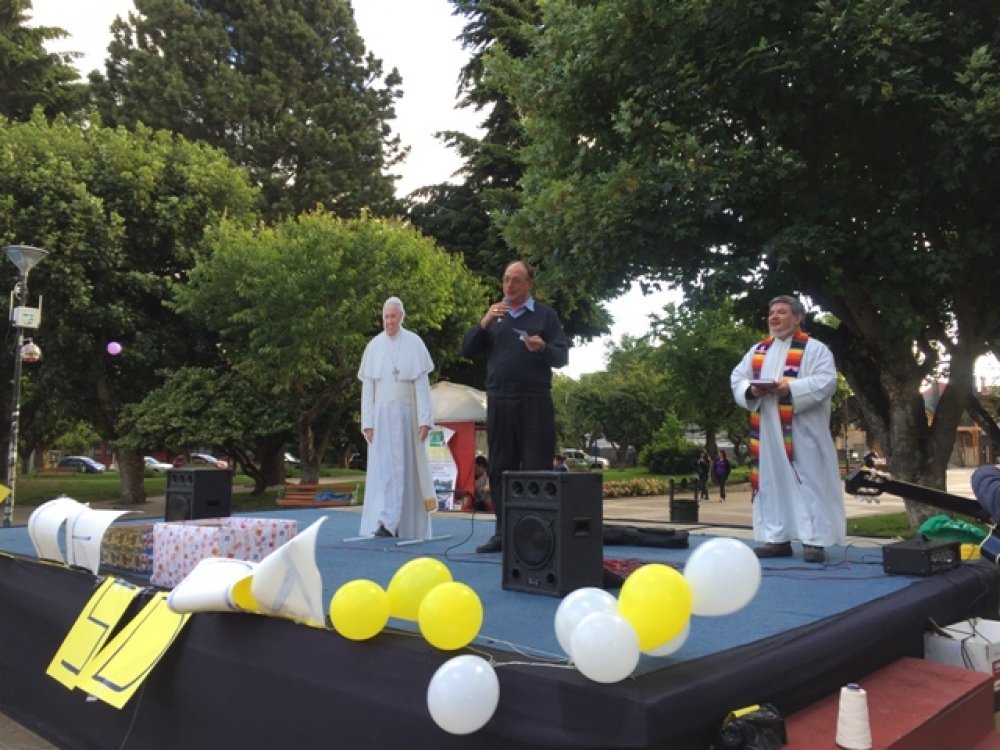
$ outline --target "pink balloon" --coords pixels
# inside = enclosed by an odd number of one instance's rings
[[[106,348],[108,353],[112,355],[116,355],[120,354],[122,350],[122,346],[117,342],[109,342]]]

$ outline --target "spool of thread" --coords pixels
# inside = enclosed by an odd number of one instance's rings
[[[866,691],[855,684],[849,684],[841,689],[837,727],[836,744],[845,750],[871,750],[873,745],[871,734]]]

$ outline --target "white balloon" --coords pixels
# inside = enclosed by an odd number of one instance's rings
[[[458,735],[470,734],[484,726],[492,717],[498,704],[499,694],[499,683],[493,667],[483,658],[472,655],[462,655],[445,662],[434,674],[429,684],[427,694],[427,705],[433,720],[445,731]]]
[[[761,580],[760,563],[749,546],[736,539],[724,537],[717,537],[699,545],[690,556],[684,568],[683,574],[689,585],[692,593],[692,614],[706,616],[727,615],[737,611],[750,602],[758,590]]]
[[[686,642],[690,633],[690,620],[688,620],[681,632],[676,636],[657,647],[642,652],[647,655],[655,657],[663,657],[671,655],[680,649]]]
[[[586,617],[595,612],[617,612],[617,598],[602,589],[588,587],[575,590],[565,597],[557,609],[554,620],[555,633],[559,644],[566,654],[572,657],[570,645],[573,632],[579,623]]]
[[[574,629],[571,639],[571,651],[574,663],[582,674],[592,680],[603,683],[613,683],[621,681],[630,675],[637,665],[640,657],[639,638],[631,624],[622,616],[616,613],[602,611],[587,615]]]

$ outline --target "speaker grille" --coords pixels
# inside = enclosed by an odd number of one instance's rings
[[[555,535],[550,522],[541,516],[533,514],[517,517],[512,533],[515,554],[521,563],[525,566],[532,569],[538,569],[548,564],[555,552]]]
[[[164,514],[164,521],[171,521],[190,520],[192,513],[191,505],[192,503],[192,494],[177,494],[168,492],[166,496]]]

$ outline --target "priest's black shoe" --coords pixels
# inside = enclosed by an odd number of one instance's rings
[[[494,535],[485,543],[476,548],[476,553],[491,553],[500,552],[502,549],[502,541],[500,535]]]
[[[378,528],[374,531],[373,535],[376,537],[394,537],[395,535],[387,529],[381,523]]]
[[[754,549],[754,553],[758,558],[765,559],[784,557],[791,557],[793,553],[791,542],[771,543],[770,542]]]

